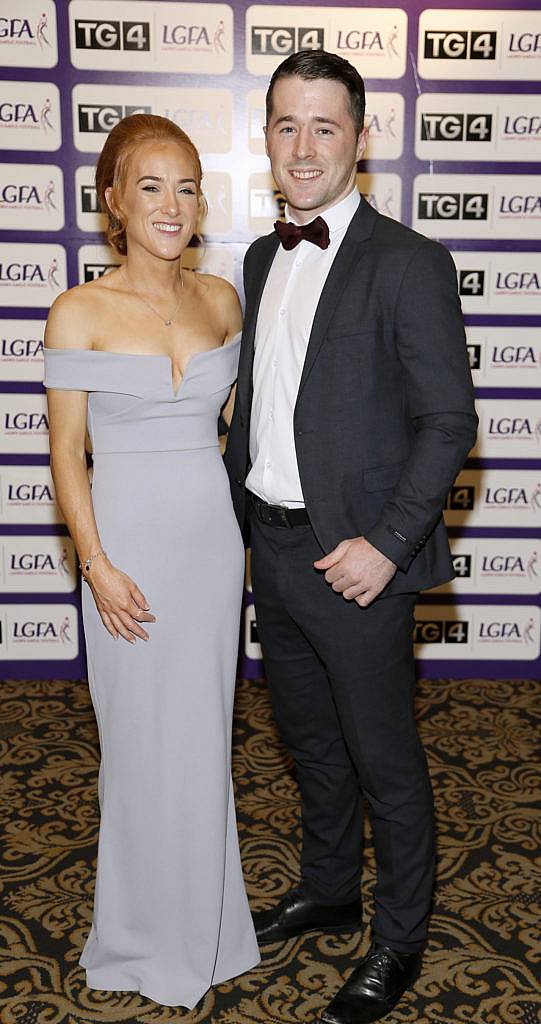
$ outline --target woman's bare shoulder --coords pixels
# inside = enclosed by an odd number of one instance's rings
[[[196,271],[191,271],[199,286],[207,292],[209,298],[218,300],[224,298],[230,301],[238,301],[238,295],[233,285],[225,278],[210,274],[203,274]]]
[[[110,301],[111,289],[109,284],[105,285],[103,278],[70,288],[57,297],[52,305],[48,316],[44,341],[46,347],[92,349],[92,335],[95,331],[96,317],[99,317],[104,308],[104,303]]]
[[[199,274],[195,273],[194,276],[197,280],[197,285],[201,290],[201,298],[214,318],[218,321],[227,339],[233,337],[242,327],[242,313],[239,298],[236,290],[232,284],[224,278],[208,274]]]

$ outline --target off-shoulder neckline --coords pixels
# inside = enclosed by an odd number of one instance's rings
[[[136,353],[116,352],[112,350],[47,347],[43,350],[47,353],[58,353],[74,355],[95,355],[114,356],[121,358],[152,359],[166,361],[169,365],[171,390],[174,397],[178,397],[194,361],[217,352],[229,350],[240,342],[241,331],[229,341],[213,348],[193,353],[189,358],[178,386],[175,391],[173,377],[173,361],[169,355],[157,353]]]

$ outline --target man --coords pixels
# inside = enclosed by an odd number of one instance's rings
[[[373,945],[320,1018],[326,1024],[350,1024],[376,1020],[388,1013],[419,973],[431,898],[434,855],[431,787],[414,720],[413,610],[418,591],[452,579],[453,571],[441,513],[447,492],[475,440],[476,419],[454,268],[447,250],[374,211],[356,191],[356,169],[366,147],[363,80],[346,60],[323,51],[304,51],[287,58],[274,73],[267,96],[266,146],[275,180],[287,201],[287,223],[251,245],[245,260],[246,315],[235,409],[225,458],[240,526],[249,518],[256,615],[275,716],[295,762],[302,807],[303,839],[300,883],[277,907],[254,915],[260,942],[273,942],[316,929],[337,933],[360,927],[362,796],[370,806],[377,867]]]

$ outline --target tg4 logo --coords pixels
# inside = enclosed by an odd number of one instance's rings
[[[425,30],[424,47],[424,59],[460,60],[496,60],[497,31],[477,31],[437,30]]]
[[[421,192],[418,197],[418,218],[426,220],[443,220],[486,221],[488,217],[488,193],[445,193]]]
[[[150,26],[149,22],[123,21],[108,21],[91,19],[75,19],[75,42],[76,48],[81,50],[146,51],[150,51]]]

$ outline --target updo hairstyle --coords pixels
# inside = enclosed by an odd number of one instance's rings
[[[122,119],[111,131],[106,140],[97,164],[95,182],[101,211],[107,218],[106,238],[109,244],[121,255],[126,255],[127,247],[125,225],[120,216],[115,215],[107,204],[105,193],[108,188],[113,188],[113,196],[118,200],[125,186],[129,161],[135,150],[141,145],[150,141],[161,142],[175,142],[186,150],[194,164],[195,176],[201,207],[204,208],[204,201],[201,193],[202,169],[198,151],[189,137],[179,126],[167,118],[150,114],[133,114]]]

